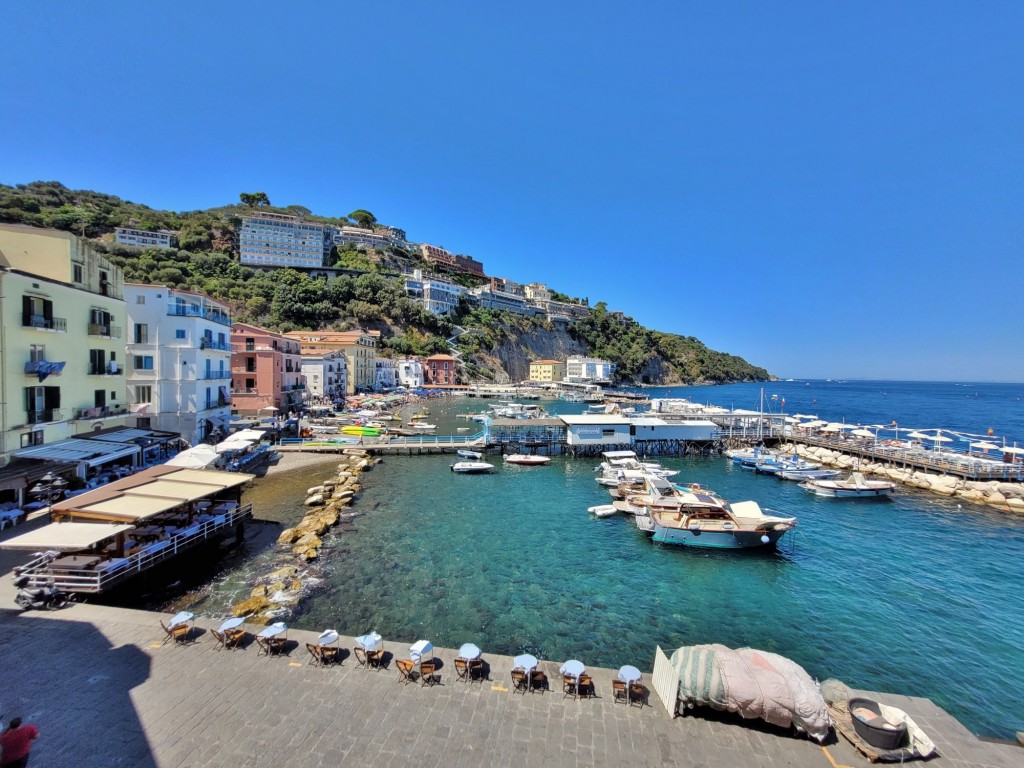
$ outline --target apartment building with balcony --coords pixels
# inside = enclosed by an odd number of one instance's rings
[[[565,381],[572,383],[583,383],[606,382],[610,381],[616,372],[616,365],[608,360],[575,356],[567,358],[565,368]]]
[[[218,428],[227,429],[231,411],[231,320],[229,307],[204,294],[156,285],[129,283],[124,287],[127,310],[127,369],[128,403],[137,427],[177,433],[192,444],[200,442]]]
[[[411,276],[405,276],[405,288],[409,297],[422,304],[429,311],[438,315],[446,315],[456,310],[460,300],[467,292],[464,287],[445,279],[434,276],[424,276],[420,270],[416,269]]]
[[[331,248],[333,231],[331,227],[313,222],[306,222],[299,217],[267,212],[254,213],[243,216],[239,234],[239,252],[241,264],[257,267],[295,267],[318,268],[323,266]]]
[[[302,370],[302,355],[298,340],[246,323],[234,323],[231,332],[232,409],[239,413],[253,415],[263,411],[265,415],[276,413],[284,415],[292,411],[298,412],[307,401],[306,385]]]
[[[0,224],[0,381],[0,466],[7,464],[16,450],[51,443],[99,429],[124,425],[126,412],[123,276],[120,269],[73,234],[18,225]]]
[[[451,385],[456,383],[456,359],[450,355],[442,354],[437,354],[427,358],[424,362],[425,383],[433,385]]]
[[[173,247],[176,243],[176,233],[167,230],[149,231],[118,226],[115,230],[115,243],[139,247],[155,247],[166,249]]]
[[[309,395],[309,403],[317,405],[340,405],[344,403],[347,390],[347,360],[342,350],[323,351],[307,348],[301,348],[301,365]]]
[[[481,307],[512,312],[518,314],[533,316],[542,311],[531,305],[522,294],[502,290],[491,285],[483,285],[469,290],[469,295],[473,297]],[[505,285],[503,280],[499,285]]]
[[[373,390],[376,376],[376,351],[379,332],[367,332],[362,330],[344,331],[291,331],[284,336],[301,343],[303,350],[318,352],[342,351],[346,357],[347,369],[346,395]]]
[[[566,365],[564,361],[550,360],[532,361],[529,365],[529,380],[536,382],[560,382],[565,376]]]
[[[377,357],[375,361],[375,377],[374,390],[379,392],[392,390],[398,386],[398,374],[396,361],[394,359]]]
[[[396,361],[397,377],[398,386],[401,386],[412,389],[420,388],[424,383],[424,372],[423,365],[420,360],[413,358],[404,358]]]

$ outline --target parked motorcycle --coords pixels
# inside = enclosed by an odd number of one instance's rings
[[[16,604],[24,610],[33,609],[55,610],[64,607],[69,601],[68,595],[53,585],[41,587],[29,587],[29,575],[20,575],[13,578],[13,584],[20,589],[15,598]]]

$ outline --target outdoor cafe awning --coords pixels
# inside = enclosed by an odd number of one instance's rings
[[[82,550],[119,533],[129,530],[134,527],[129,524],[114,524],[69,522],[67,523],[53,523],[10,539],[0,542],[0,548],[12,550],[45,551],[43,550],[74,551]]]
[[[141,447],[135,444],[128,445],[117,442],[94,439],[70,438],[49,444],[23,449],[13,453],[19,458],[72,463],[85,462],[88,467],[95,467],[120,458],[141,454]]]

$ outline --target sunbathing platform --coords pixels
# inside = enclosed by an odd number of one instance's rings
[[[551,691],[516,693],[511,683],[512,659],[482,650],[488,673],[482,683],[457,680],[455,649],[433,648],[439,684],[427,686],[402,684],[397,665],[417,638],[384,638],[386,667],[378,671],[361,667],[352,653],[355,638],[340,636],[341,664],[311,665],[305,643],[317,643],[318,633],[289,629],[284,655],[263,655],[251,640],[239,650],[224,650],[212,634],[224,617],[197,617],[188,643],[168,643],[158,623],[169,615],[80,603],[57,612],[12,611],[14,591],[7,576],[0,580],[0,630],[9,664],[5,674],[4,707],[28,715],[44,734],[33,748],[33,761],[43,765],[107,766],[113,763],[142,767],[378,765],[382,766],[635,766],[863,768],[871,764],[840,736],[823,746],[772,727],[715,714],[672,718],[652,691],[649,706],[629,706],[613,696],[614,670],[589,668],[597,697],[567,697],[562,694],[558,660],[539,662],[551,682]],[[948,714],[927,700],[894,695],[870,694],[909,712],[934,740],[941,756],[926,763],[934,768],[1010,768],[1024,765],[1024,748],[978,740]],[[633,663],[649,670],[652,659],[637,659]],[[54,663],[73,654],[74,664]],[[644,672],[642,682],[651,687],[650,673]],[[250,638],[263,627],[248,627]]]

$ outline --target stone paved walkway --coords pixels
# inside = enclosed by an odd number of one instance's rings
[[[219,651],[208,630],[188,646],[163,645],[158,614],[103,606],[77,605],[49,614],[0,608],[0,657],[3,661],[0,709],[9,717],[19,712],[42,729],[31,760],[35,766],[164,766],[271,766],[275,768],[313,766],[646,766],[806,768],[860,767],[870,765],[841,738],[822,746],[757,723],[739,723],[726,716],[671,718],[653,692],[650,707],[638,708],[613,703],[610,670],[594,670],[598,699],[564,699],[561,690],[523,695],[510,692],[511,658],[486,654],[491,679],[481,684],[455,681],[453,650],[435,649],[443,664],[440,686],[401,685],[395,666],[379,672],[362,669],[350,655],[341,666],[319,668],[309,665],[304,642],[314,640],[314,633],[289,631],[292,648],[289,657],[258,657],[255,644],[236,652]],[[931,701],[886,695],[884,700],[908,711],[936,742],[942,755],[928,764],[937,768],[1007,768],[1024,765],[1024,749],[979,741]],[[385,637],[386,650],[406,657],[410,638],[401,642]],[[0,606],[13,606],[13,591],[6,576],[0,586]],[[541,667],[557,682],[557,663],[543,662]],[[220,621],[198,619],[197,626],[208,629]],[[342,646],[351,650],[352,638],[342,637]]]

